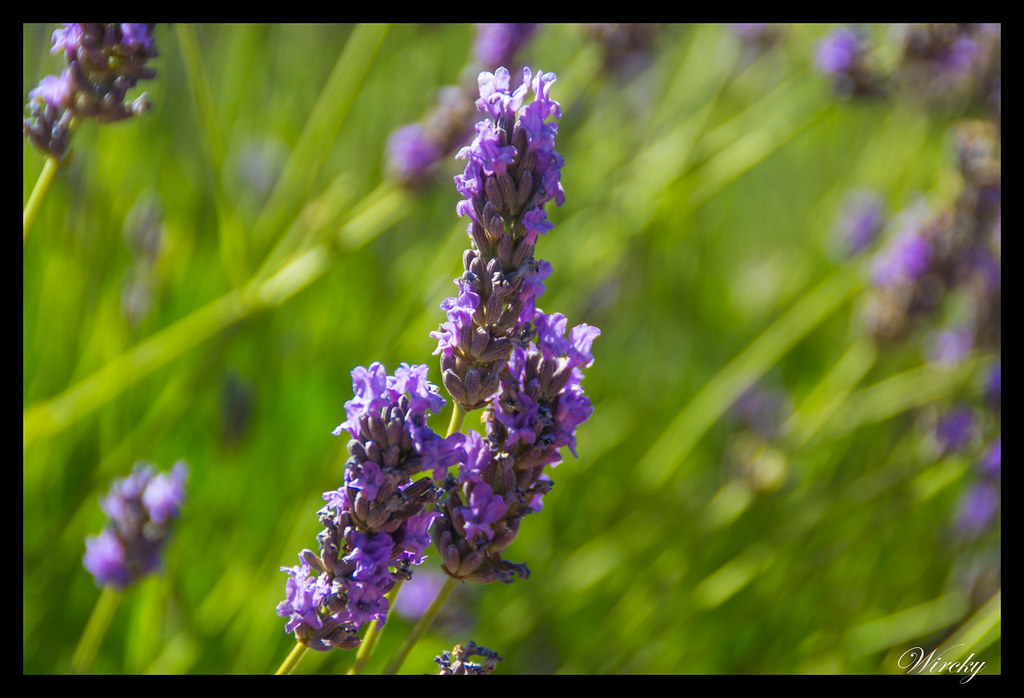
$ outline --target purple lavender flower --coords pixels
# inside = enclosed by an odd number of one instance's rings
[[[962,23],[913,23],[896,26],[902,54],[896,73],[903,85],[902,92],[931,105],[944,105],[973,102],[979,106],[990,106],[991,90],[999,84],[1001,35],[998,25]]]
[[[443,381],[451,396],[467,411],[482,407],[499,388],[499,376],[514,345],[520,345],[534,332],[530,324],[537,314],[536,297],[545,290],[543,281],[550,272],[550,264],[532,258],[538,236],[546,233],[554,226],[547,218],[544,206],[553,199],[558,206],[565,202],[559,175],[563,161],[553,147],[558,125],[548,119],[560,117],[560,106],[550,98],[550,89],[556,78],[553,73],[533,73],[525,67],[518,85],[504,66],[493,73],[481,72],[478,79],[480,97],[475,104],[488,118],[478,122],[472,144],[461,149],[456,157],[467,161],[464,173],[455,177],[456,189],[465,197],[456,207],[457,214],[470,219],[467,231],[472,246],[463,255],[465,272],[456,282],[460,293],[442,303],[448,319],[432,336],[439,342],[434,354],[440,354]],[[526,98],[531,89],[535,98],[527,105]]]
[[[907,229],[898,235],[891,243],[875,260],[873,268],[873,280],[876,285],[886,286],[917,281],[927,272],[932,256],[932,247],[930,242],[919,230]]]
[[[817,44],[815,52],[815,61],[818,67],[825,73],[833,76],[848,73],[852,68],[861,50],[860,41],[856,34],[845,27],[837,27],[831,34]]]
[[[928,356],[931,361],[939,364],[950,365],[958,363],[967,357],[974,345],[975,331],[970,324],[956,327],[944,329],[936,333],[929,338]]]
[[[844,201],[840,220],[837,226],[837,235],[848,254],[856,254],[867,248],[881,232],[884,222],[882,201],[878,195],[867,191],[856,191],[850,193]]]
[[[69,106],[73,92],[73,86],[71,80],[71,74],[69,70],[64,70],[60,77],[49,75],[43,78],[39,86],[29,92],[29,100],[40,99],[49,106],[58,109],[62,109]]]
[[[310,577],[310,568],[305,565],[291,567],[280,568],[291,576],[286,583],[286,599],[277,606],[277,614],[288,618],[285,628],[286,632],[292,632],[301,625],[306,625],[319,630],[322,626],[318,610],[320,604],[329,593],[329,587],[324,586],[318,577]]]
[[[993,483],[983,482],[972,487],[963,498],[958,516],[958,526],[961,532],[968,536],[975,536],[981,533],[990,523],[997,513],[1000,501],[998,489]]]
[[[782,426],[790,411],[790,400],[784,390],[752,386],[739,397],[732,407],[730,411],[733,416],[740,420],[744,427],[753,432],[764,439],[773,439],[779,435]]]
[[[966,74],[971,68],[973,62],[980,51],[977,42],[968,37],[960,37],[955,41],[953,45],[943,57],[942,62],[943,68],[950,73],[956,75]]]
[[[935,437],[943,454],[960,453],[968,445],[974,434],[975,415],[969,407],[956,407],[940,418],[935,430]]]
[[[86,537],[86,551],[83,561],[84,566],[94,577],[100,586],[110,586],[121,589],[127,587],[133,580],[129,567],[125,548],[115,531],[111,529],[105,529],[96,537]]]
[[[52,35],[52,44],[51,53],[69,52],[74,53],[81,44],[83,36],[83,25],[79,23],[65,23],[63,28],[55,30]]]
[[[108,518],[107,526],[98,537],[87,537],[83,563],[99,585],[123,589],[149,574],[157,571],[160,565],[160,554],[168,536],[171,522],[180,515],[180,509],[184,499],[188,470],[184,462],[178,462],[170,472],[157,474],[153,466],[147,463],[138,463],[130,475],[114,482],[109,493],[101,502],[101,506]]]
[[[385,595],[400,578],[411,578],[411,567],[423,563],[430,540],[427,532],[438,513],[431,509],[436,499],[433,481],[423,473],[442,479],[448,469],[463,460],[462,435],[442,439],[427,426],[426,417],[445,406],[437,388],[427,381],[427,366],[403,364],[391,376],[380,362],[357,368],[351,372],[354,397],[345,403],[346,420],[334,430],[334,435],[348,434],[348,459],[341,488],[323,494],[326,504],[318,514],[324,528],[317,538],[321,551],[302,550],[299,567],[281,569],[291,575],[286,591],[287,598],[278,607],[277,614],[287,618],[285,632],[294,632],[298,641],[315,650],[350,649],[359,645],[358,629],[370,620],[385,621],[389,608]]]
[[[476,37],[474,43],[474,53],[477,62],[482,67],[490,70],[508,64],[514,57],[520,48],[532,35],[537,27],[537,23],[478,23],[476,27]]]
[[[141,80],[152,79],[157,73],[146,63],[158,54],[152,36],[153,24],[123,23],[119,24],[71,23],[52,34],[52,53],[63,53],[68,67],[60,77],[46,76],[30,94],[23,126],[24,135],[40,150],[59,159],[67,152],[71,120],[92,118],[104,124],[125,119],[149,109],[149,97],[144,94],[133,100],[125,101],[126,93]]]
[[[994,365],[990,372],[986,383],[985,394],[989,404],[998,410],[1001,404],[1001,362]]]
[[[871,67],[867,47],[865,40],[854,31],[846,27],[841,26],[836,28],[815,46],[814,61],[819,71],[831,79],[834,91],[841,97],[867,97],[881,95],[881,79]]]
[[[390,177],[405,187],[418,188],[428,184],[439,169],[438,163],[457,148],[473,130],[473,102],[478,94],[475,80],[471,85],[446,87],[440,90],[435,104],[420,121],[400,127],[389,136],[386,146],[386,169]],[[536,24],[478,24],[474,52],[476,65],[486,67],[505,65],[513,59],[514,55],[533,33]]]
[[[1001,437],[996,439],[988,448],[979,464],[979,468],[984,476],[991,478],[998,478],[1001,473]]]
[[[387,139],[386,154],[389,174],[400,181],[411,183],[425,179],[443,155],[440,140],[421,123],[412,123],[395,130]]]
[[[122,34],[122,42],[124,47],[131,51],[141,51],[148,52],[156,50],[152,37],[153,25],[144,23],[121,23],[120,27]]]

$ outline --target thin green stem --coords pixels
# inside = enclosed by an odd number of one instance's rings
[[[104,587],[96,603],[72,657],[72,668],[75,674],[84,674],[89,672],[122,597],[122,592],[109,587]]]
[[[466,417],[467,413],[458,402],[455,402],[451,418],[446,437],[450,436],[461,431]]]
[[[259,273],[244,287],[232,290],[154,334],[115,358],[60,394],[26,409],[23,418],[23,447],[25,451],[36,443],[51,437],[109,402],[141,379],[237,322],[261,310],[280,305],[311,284],[326,272],[339,246],[346,248],[364,244],[409,213],[403,197],[386,196],[382,198],[372,195],[354,208],[354,213],[337,234],[339,242],[324,241],[307,250],[298,250],[270,276]]]
[[[305,645],[297,641],[295,646],[287,657],[275,673],[275,675],[286,675],[292,672],[304,654],[307,648]]]
[[[455,578],[449,577],[427,610],[421,617],[403,645],[387,667],[384,673],[389,675],[397,673],[412,648],[431,625],[454,588],[456,582]]]
[[[222,173],[226,150],[223,134],[217,120],[217,113],[194,26],[190,24],[183,23],[174,25],[192,95],[192,102],[197,111],[201,126],[199,130],[210,160],[218,219],[219,249],[222,265],[234,285],[239,286],[246,278],[249,253],[245,228],[237,209],[229,204],[230,199],[224,190]]]
[[[39,176],[23,212],[23,244],[38,214],[43,200],[51,185],[59,166],[57,159],[51,156],[47,156],[42,171]]]

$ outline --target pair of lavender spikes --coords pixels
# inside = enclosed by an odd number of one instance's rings
[[[52,53],[63,52],[68,67],[59,76],[47,75],[35,89],[31,90],[23,124],[24,135],[41,151],[60,160],[67,152],[73,119],[93,118],[102,123],[120,121],[149,109],[149,97],[144,94],[133,100],[125,101],[126,92],[136,86],[139,80],[152,79],[157,73],[145,64],[158,53],[152,36],[154,24],[128,23],[69,23],[52,34]]]
[[[184,499],[188,469],[184,462],[178,462],[170,472],[158,474],[150,463],[136,464],[132,475],[114,482],[108,495],[100,504],[108,518],[108,524],[98,537],[87,537],[84,566],[94,577],[98,585],[123,589],[159,569],[161,551],[167,539],[172,521],[179,516]]]
[[[535,306],[552,266],[532,257],[537,238],[552,228],[543,208],[549,200],[565,201],[559,178],[563,160],[553,147],[557,125],[546,121],[561,109],[548,95],[555,74],[523,71],[521,84],[512,89],[508,70],[480,73],[478,109],[490,117],[476,124],[476,140],[456,155],[468,163],[455,184],[465,198],[456,208],[460,216],[469,216],[470,249],[463,254],[465,273],[456,281],[460,294],[440,304],[449,319],[431,336],[437,339],[444,384],[463,413],[483,407],[487,439],[474,432],[439,437],[426,424],[427,414],[438,412],[446,402],[426,379],[427,367],[402,365],[391,377],[379,362],[352,371],[354,398],[345,404],[348,419],[333,432],[351,434],[343,488],[323,494],[328,503],[321,511],[320,554],[304,549],[297,567],[281,568],[291,576],[277,614],[289,618],[284,628],[310,649],[351,648],[359,645],[358,629],[369,620],[385,621],[388,610],[387,592],[424,560],[424,548],[433,540],[451,577],[483,583],[529,576],[526,566],[501,561],[501,553],[516,536],[523,515],[540,510],[551,483],[542,469],[559,464],[562,445],[575,452],[575,430],[593,411],[581,388],[582,370],[594,362],[589,347],[600,330],[582,324],[566,335],[566,319],[560,314],[546,315]],[[523,107],[530,86],[536,99]],[[458,464],[458,477],[446,473]]]

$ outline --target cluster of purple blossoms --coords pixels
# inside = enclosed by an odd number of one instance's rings
[[[467,232],[472,247],[463,254],[465,272],[456,282],[461,293],[441,303],[448,319],[432,336],[437,339],[444,385],[463,410],[484,409],[486,439],[472,431],[464,440],[465,457],[457,476],[446,479],[442,516],[435,522],[434,539],[447,575],[479,583],[512,582],[513,576],[528,577],[527,566],[502,560],[502,552],[516,538],[523,516],[541,510],[543,497],[552,486],[543,468],[561,463],[560,449],[567,446],[575,456],[575,429],[590,417],[593,409],[582,388],[583,369],[592,365],[591,344],[601,331],[584,323],[567,331],[567,320],[561,313],[545,314],[536,305],[552,266],[533,257],[537,238],[551,229],[544,207],[548,201],[564,202],[560,180],[562,157],[553,149],[557,124],[546,119],[560,116],[560,106],[548,96],[556,76],[524,69],[521,84],[513,86],[509,72],[505,68],[480,74],[478,108],[489,117],[476,124],[476,140],[457,154],[468,161],[464,174],[455,178],[458,191],[465,197],[456,208],[459,215],[470,217]],[[524,106],[530,87],[536,98]]]
[[[472,133],[473,103],[477,86],[475,80],[466,80],[464,86],[448,86],[439,91],[436,102],[422,120],[398,128],[389,137],[386,146],[386,167],[391,177],[404,186],[413,188],[425,185],[436,172],[442,159],[450,154]],[[531,37],[538,25],[530,23],[477,23],[472,66],[468,72],[474,76],[482,68],[487,69],[507,64]]]
[[[880,77],[877,70],[872,66],[867,40],[856,31],[844,26],[839,26],[815,45],[814,62],[818,69],[831,79],[834,91],[842,97],[866,97],[879,95],[881,90]]]
[[[323,529],[318,536],[319,554],[307,549],[300,552],[298,566],[281,568],[290,575],[286,585],[286,599],[277,606],[278,615],[288,618],[284,629],[309,648],[322,651],[334,648],[349,649],[359,645],[358,628],[372,620],[384,621],[390,607],[384,596],[400,578],[410,578],[412,566],[421,564],[430,541],[429,527],[438,514],[432,510],[437,498],[432,478],[420,475],[427,472],[436,480],[443,479],[448,469],[463,459],[461,434],[443,439],[426,426],[427,415],[438,412],[445,404],[436,387],[427,381],[427,366],[402,364],[391,377],[381,363],[373,363],[369,368],[359,367],[352,372],[354,398],[345,403],[346,419],[333,433],[350,436],[343,486],[322,496],[327,503],[318,514]]]
[[[59,159],[66,154],[73,120],[91,118],[104,123],[116,122],[147,110],[149,106],[148,96],[144,94],[133,100],[125,101],[127,91],[135,87],[138,81],[155,77],[156,72],[145,64],[158,53],[152,35],[154,25],[135,23],[70,23],[53,32],[51,53],[63,53],[67,66],[60,76],[46,76],[35,89],[31,90],[23,124],[25,136],[40,150]]]
[[[917,205],[905,210],[897,221],[897,232],[871,259],[873,288],[866,317],[871,334],[881,342],[903,341],[919,323],[934,317],[946,298],[957,295],[969,311],[968,317],[958,317],[954,325],[939,328],[930,336],[928,350],[933,359],[951,364],[978,348],[998,350],[1000,343],[1001,274],[1000,253],[1001,181],[997,134],[990,122],[974,121],[961,126],[956,133],[959,168],[963,185],[959,196],[951,207],[934,212],[924,205]]]
[[[457,645],[450,651],[445,651],[433,660],[440,665],[439,675],[488,675],[494,671],[498,662],[504,661],[495,651],[479,646],[471,641],[467,646]],[[483,658],[483,663],[469,661],[474,655]]]
[[[107,527],[96,537],[87,537],[83,564],[94,577],[98,585],[123,589],[159,569],[162,549],[167,539],[172,521],[178,517],[184,500],[188,469],[184,462],[178,462],[169,473],[157,473],[151,464],[138,462],[131,475],[114,482],[107,497],[101,501],[101,506],[108,518]]]
[[[942,23],[912,23],[895,26],[895,34],[902,55],[897,71],[901,92],[928,104],[940,105],[965,99],[998,110],[1000,74],[1001,26],[996,24]]]

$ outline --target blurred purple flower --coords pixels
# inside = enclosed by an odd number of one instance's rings
[[[876,193],[865,191],[855,191],[848,194],[843,204],[840,219],[837,225],[837,233],[844,248],[850,254],[857,254],[869,246],[881,231],[884,224],[883,206],[881,198]]]
[[[971,488],[964,497],[961,502],[958,518],[958,526],[961,532],[969,536],[975,536],[982,532],[993,519],[998,509],[1000,499],[998,490],[992,483],[979,483]]]
[[[961,37],[956,40],[951,48],[942,56],[941,63],[942,68],[951,74],[956,75],[966,74],[971,68],[973,62],[980,51],[977,42],[968,37]]]
[[[935,430],[936,439],[943,453],[948,454],[961,452],[968,444],[973,436],[973,431],[975,419],[972,409],[968,407],[956,407],[940,418]]]
[[[98,537],[86,537],[86,551],[83,561],[84,566],[94,577],[99,585],[123,588],[129,585],[132,580],[128,568],[124,546],[114,531],[106,528]]]
[[[395,597],[394,608],[400,615],[410,620],[415,620],[423,615],[435,598],[443,585],[445,577],[429,569],[418,570],[414,577],[403,584],[401,593]]]
[[[487,70],[492,70],[510,63],[521,46],[530,38],[537,27],[537,23],[480,23],[476,25],[477,34],[474,43],[474,53],[477,63]]]
[[[831,34],[817,44],[815,54],[815,61],[818,67],[827,74],[834,75],[847,73],[853,67],[855,59],[860,51],[860,41],[854,32],[844,27],[837,27]]]
[[[994,365],[989,374],[986,384],[986,397],[990,404],[997,409],[1001,406],[1001,362]]]
[[[944,329],[930,336],[928,342],[928,356],[930,361],[944,365],[952,365],[958,363],[967,357],[974,345],[975,329],[969,325]]]
[[[390,174],[403,182],[418,182],[425,178],[443,155],[441,146],[437,141],[435,136],[420,123],[412,123],[397,129],[388,137],[386,145],[387,166]]]
[[[1001,473],[1001,436],[993,442],[986,451],[979,464],[979,468],[986,477],[995,478],[999,477]]]
[[[64,70],[60,77],[49,75],[44,77],[38,87],[29,92],[29,99],[41,99],[49,106],[59,109],[69,106],[73,90],[70,70]]]
[[[899,234],[874,260],[873,271],[873,280],[876,285],[885,286],[917,281],[927,272],[932,256],[932,248],[930,242],[918,230],[908,229]]]
[[[108,518],[107,525],[98,537],[87,537],[83,563],[98,585],[122,589],[156,571],[160,564],[160,554],[168,536],[170,523],[180,515],[180,509],[185,497],[185,486],[188,470],[184,462],[178,462],[170,473],[157,473],[151,464],[139,462],[129,476],[114,481],[108,494],[101,501],[101,507]]]

